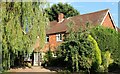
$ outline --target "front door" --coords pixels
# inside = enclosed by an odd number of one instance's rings
[[[34,55],[34,66],[38,66],[38,53],[35,52]]]
[[[38,66],[38,62],[40,59],[40,63],[39,63],[41,66],[41,59],[42,61],[40,53],[36,52],[34,52],[34,64],[32,65],[37,66]],[[39,59],[38,60],[38,58],[39,58]]]

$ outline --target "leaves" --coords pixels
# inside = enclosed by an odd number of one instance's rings
[[[64,41],[60,46],[59,51],[61,55],[58,55],[64,58],[64,61],[68,61],[66,62],[69,63],[69,66],[67,66],[69,70],[74,72],[74,71],[77,72],[81,71],[81,70],[89,72],[90,71],[99,72],[103,72],[107,71],[108,68],[110,64],[114,62],[118,64],[119,64],[119,55],[118,55],[120,52],[119,53],[119,48],[117,47],[119,47],[118,43],[119,37],[120,34],[114,30],[112,29],[102,27],[98,26],[98,27],[91,28],[90,30],[82,31],[81,30],[77,32],[72,31],[72,29],[71,27],[68,33],[66,37],[65,35],[65,41],[64,39],[65,43]],[[70,66],[70,70],[69,68]],[[72,67],[72,70],[71,69]]]
[[[60,3],[56,4],[53,4],[50,8],[46,8],[45,11],[47,13],[47,17],[48,16],[50,21],[57,20],[57,17],[59,13],[63,13],[65,16],[64,17],[66,18],[71,17],[77,15],[79,15],[79,12],[71,6],[69,4],[65,3],[66,4]]]
[[[119,57],[120,59],[119,55],[120,51],[119,50],[119,33],[118,32],[114,30],[109,28],[106,28],[99,26],[97,27],[96,27],[91,30],[91,34],[95,39],[98,43],[98,45],[102,52],[110,51],[109,52],[111,53],[111,57],[113,58],[115,63],[120,63],[120,61]]]
[[[94,54],[95,54],[94,50],[92,50],[94,47],[93,48],[94,42],[92,42],[86,38],[90,35],[86,33],[88,32],[83,32],[83,33],[81,32],[77,33],[79,32],[75,32],[70,30],[69,34],[68,35],[67,37],[66,35],[65,42],[60,46],[60,50],[59,48],[62,57],[65,57],[65,62],[66,60],[69,64],[68,68],[69,66],[71,67],[73,72],[79,72],[80,70],[84,70],[89,71],[90,67],[91,68],[93,61],[92,61],[94,57],[93,53]]]
[[[33,3],[33,2],[3,2],[0,4],[4,7],[1,7],[2,11],[1,14],[2,14],[1,18],[2,16],[2,22],[1,24],[3,28],[2,43],[3,53],[5,56],[3,57],[4,61],[3,59],[3,64],[5,64],[9,63],[10,63],[9,65],[9,66],[6,65],[2,67],[9,67],[13,64],[11,63],[9,62],[12,62],[18,60],[19,62],[22,61],[18,58],[21,58],[21,55],[23,56],[25,56],[21,54],[24,54],[25,52],[29,53],[33,52],[33,46],[35,43],[38,35],[39,37],[40,35],[40,40],[41,42],[39,51],[43,46],[44,46],[46,25],[46,22],[48,22],[47,18],[46,20],[46,16],[41,9],[43,8],[39,8],[39,4],[44,5],[45,3],[44,4],[37,2]],[[7,55],[4,54],[9,54]],[[17,57],[18,59],[16,59]]]

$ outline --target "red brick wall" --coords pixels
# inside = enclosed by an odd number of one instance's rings
[[[61,41],[59,42],[56,41],[56,34],[52,34],[54,35],[49,35],[49,43],[46,43],[44,48],[43,49],[44,52],[48,51],[49,49],[53,51],[55,51],[58,45],[62,43]],[[110,14],[108,14],[105,19],[102,25],[105,27],[107,27],[115,29],[115,26],[114,28],[113,23],[110,17]],[[62,35],[63,35],[63,34],[62,33]]]
[[[52,34],[54,35],[49,35],[49,42],[44,45],[46,46],[42,49],[44,53],[45,52],[48,51],[50,48],[51,51],[55,51],[57,49],[57,45],[58,46],[63,42],[61,41],[56,41],[56,34]],[[64,34],[61,35],[63,36]],[[62,38],[63,38],[63,37],[62,37]]]
[[[56,34],[52,35],[49,35],[49,41],[50,49],[53,50],[55,49],[57,44],[56,39]]]
[[[102,25],[105,27],[106,27],[110,28],[115,29],[115,26],[114,28],[113,23],[110,17],[110,14],[108,14],[105,19]]]

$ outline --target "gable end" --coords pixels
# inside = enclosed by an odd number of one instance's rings
[[[110,28],[117,30],[113,19],[112,18],[112,17],[109,11],[108,11],[105,16],[102,22],[101,23],[102,26]]]

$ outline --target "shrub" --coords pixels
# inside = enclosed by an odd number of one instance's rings
[[[109,65],[113,63],[113,59],[111,59],[111,53],[108,51],[104,52],[103,53],[103,57],[102,55],[103,60],[102,64],[104,68],[104,71],[108,71],[108,69]]]
[[[94,55],[93,64],[94,70],[99,71],[103,71],[99,69],[102,69],[100,68],[104,69],[101,67],[103,66],[100,66],[102,62],[101,54],[101,50],[100,50],[96,41],[91,35],[88,35],[88,39],[87,37],[88,41],[90,41],[92,47],[93,53],[94,51]]]
[[[115,30],[107,28],[104,28],[99,26],[94,28],[93,28],[89,30],[84,31],[84,32],[79,31],[75,32],[71,30],[70,31],[68,35],[66,37],[65,35],[65,40],[61,45],[59,49],[59,56],[60,56],[64,57],[64,61],[65,61],[70,65],[68,66],[66,67],[71,71],[76,72],[85,71],[90,72],[88,71],[99,72],[107,72],[108,70],[109,65],[113,63],[113,62],[117,62],[118,63],[119,56],[118,53],[120,53],[118,49],[119,49],[118,46],[118,34]]]
[[[100,64],[101,65],[102,62],[101,57],[101,52],[97,44],[97,43],[94,38],[90,35],[89,34],[88,32],[82,32],[84,33],[78,32],[71,32],[66,38],[64,43],[61,44],[59,51],[62,57],[65,57],[64,60],[65,61],[69,63],[68,69],[74,72],[78,72],[82,70],[88,72],[89,72],[93,64],[97,66],[95,66],[97,70]]]
[[[119,47],[120,49],[119,45],[120,46],[119,44],[120,40],[120,33],[119,33],[113,29],[107,28],[101,27],[103,26],[100,26],[93,28],[90,32],[93,37],[94,39],[95,37],[96,42],[97,40],[98,45],[102,52],[104,52],[109,51],[109,52],[111,55],[111,57],[114,61],[114,63],[119,64],[120,64],[120,55],[119,57],[120,52]],[[104,54],[105,53],[101,54],[104,55]]]
[[[52,51],[50,49],[49,51],[45,53],[43,60],[44,65],[45,64],[49,64],[52,58],[53,58],[52,53]]]

